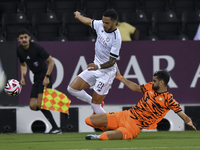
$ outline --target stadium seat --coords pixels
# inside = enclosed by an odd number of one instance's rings
[[[145,13],[146,14],[148,19],[151,20],[153,12],[164,11],[168,11],[169,9],[169,0],[141,0],[141,8]]]
[[[148,35],[146,36],[141,36],[140,39],[141,40],[156,41],[160,39],[156,36],[154,35]]]
[[[66,36],[69,41],[74,41],[78,39],[79,38],[83,37],[87,37],[91,35],[91,28],[89,26],[85,25],[78,20],[74,18],[74,15],[70,13],[64,13],[62,20],[62,25],[64,32]]]
[[[6,40],[4,36],[0,35],[0,42],[6,42]]]
[[[21,5],[20,0],[8,0],[10,1],[6,0],[1,0],[0,3],[0,21],[2,18],[2,14],[5,13],[16,13],[21,11],[21,8],[22,10],[20,3]]]
[[[120,22],[122,18],[122,14],[127,11],[132,12],[136,12],[136,8],[137,9],[139,4],[139,0],[122,0],[124,1],[120,0],[111,0],[111,7],[116,10],[119,16],[119,20]]]
[[[91,18],[95,12],[96,13],[99,12],[103,14],[103,12],[107,10],[109,7],[110,9],[110,5],[109,0],[94,0],[96,1],[92,0],[84,0],[83,7],[84,5],[83,9],[84,7],[84,12],[87,14],[85,15]]]
[[[143,12],[124,12],[122,16],[122,22],[126,22],[132,25],[138,29],[140,34],[139,38],[140,39],[138,40],[143,39],[143,35],[145,37],[151,35],[152,31],[151,33],[151,23],[147,18],[145,13]]]
[[[197,0],[172,0],[171,3],[172,7],[171,5],[173,11],[176,13],[178,19],[180,20],[183,12],[186,11],[195,11],[195,1]]]
[[[196,0],[195,5],[195,10],[196,12],[200,11],[200,0]]]
[[[80,9],[81,5],[80,0],[54,0],[52,4],[53,13],[54,11],[60,21],[62,20],[62,17],[65,12],[72,13],[73,16],[73,12],[78,11],[76,10],[80,11]]]
[[[23,8],[28,20],[31,21],[32,19],[33,14],[37,13],[41,13],[50,12],[51,10],[50,5],[51,7],[50,2],[50,0],[22,0],[22,2]]]
[[[52,37],[53,36],[45,37],[41,38],[40,41],[59,41],[64,42],[69,40],[63,35],[62,36],[58,36],[54,37],[56,36]]]
[[[181,23],[182,21],[182,27],[183,33],[187,35],[190,40],[194,40],[193,39],[197,31],[198,25],[199,27],[200,17],[200,12],[188,11],[184,11],[182,14]]]
[[[154,12],[152,16],[152,19],[153,31],[158,37],[158,38],[162,40],[163,39],[164,39],[166,35],[180,35],[181,31],[181,26],[180,22],[177,18],[175,13],[171,11],[167,12]]]
[[[62,28],[61,24],[58,20],[55,14],[56,13],[52,13],[48,12],[50,13],[41,13],[33,14],[32,23],[33,28],[34,32],[35,35],[38,41],[42,41],[46,40],[51,37],[51,38],[62,37]]]
[[[94,12],[91,18],[94,19],[98,20],[102,20],[103,12]]]
[[[3,33],[5,36],[7,41],[12,41],[17,39],[17,33],[19,29],[24,28],[28,29],[30,31],[32,30],[31,25],[27,20],[25,14],[23,13],[4,13],[2,17],[2,21]]]
[[[165,40],[183,40],[181,41],[189,40],[188,36],[182,34],[180,35],[167,35],[162,39]]]

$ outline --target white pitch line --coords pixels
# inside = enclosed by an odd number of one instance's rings
[[[122,148],[96,148],[99,150],[123,150],[134,149],[132,150],[137,149],[167,149],[171,148],[176,149],[187,149],[192,148],[199,149],[200,147],[200,146],[184,146],[182,147],[136,147]],[[54,150],[96,150],[94,149],[52,149]],[[47,149],[50,150],[51,150],[51,149]]]

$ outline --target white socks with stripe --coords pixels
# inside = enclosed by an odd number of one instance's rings
[[[73,89],[72,89],[69,85],[67,89],[69,93],[73,96],[74,96],[79,99],[90,104],[92,103],[92,97],[88,94],[84,91],[86,90],[81,90],[81,91]]]
[[[91,105],[95,113],[95,114],[104,113],[105,113],[105,111],[101,106],[101,104],[96,104],[92,103]]]
[[[95,114],[104,113],[105,113],[105,111],[101,106],[101,104],[96,104],[92,103],[92,97],[88,94],[84,91],[86,90],[80,90],[82,91],[76,90],[74,89],[69,86],[68,87],[67,89],[69,93],[73,96],[74,96],[79,99],[90,104],[91,104],[92,107],[95,113]]]

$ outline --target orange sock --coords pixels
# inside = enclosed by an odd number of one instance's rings
[[[102,130],[102,131],[106,129],[106,127],[94,126],[91,121],[90,118],[91,117],[87,117],[85,120],[85,123],[90,126],[94,128],[98,128]]]
[[[91,117],[87,117],[85,120],[85,123],[90,126],[93,127],[94,127],[94,126],[91,121],[90,118]]]
[[[100,135],[99,140],[109,140],[107,136],[107,134],[108,133],[104,132]]]

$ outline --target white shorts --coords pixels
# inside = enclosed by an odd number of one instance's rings
[[[110,89],[114,79],[115,79],[117,68],[115,67],[111,69],[110,68],[108,69],[101,69],[94,71],[88,71],[87,69],[82,72],[78,75],[80,77],[85,81],[91,86],[95,86],[93,88],[96,93],[100,95],[107,95],[109,91],[109,89]]]

